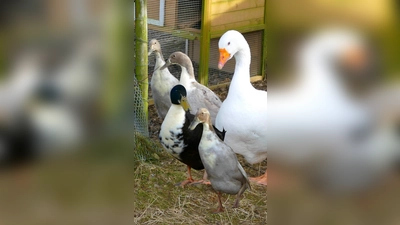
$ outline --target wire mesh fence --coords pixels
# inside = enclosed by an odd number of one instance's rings
[[[149,40],[156,38],[161,44],[164,58],[167,58],[172,52],[181,51],[187,54],[193,62],[195,75],[198,81],[199,68],[200,66],[200,51],[201,47],[199,37],[201,33],[202,25],[202,16],[203,10],[202,6],[203,2],[198,0],[149,0],[148,5],[149,29]],[[221,71],[217,67],[219,54],[218,49],[218,43],[219,37],[210,39],[210,53],[208,58],[209,64],[208,72],[209,76],[208,85],[214,85],[231,81],[234,70],[235,64],[234,60],[229,61]],[[251,76],[262,75],[262,53],[263,49],[262,45],[263,31],[256,31],[243,34],[250,46],[252,54],[252,62],[250,70]],[[218,16],[223,17],[227,22],[236,20],[232,16],[220,14],[220,15],[213,15],[212,20],[216,18],[220,20]],[[180,73],[180,68],[171,66],[169,71],[179,79]],[[151,76],[154,66],[154,56],[149,59],[149,75]],[[233,10],[228,8],[226,10]]]
[[[133,116],[134,133],[135,135],[139,134],[143,136],[148,137],[149,136],[148,131],[148,126],[147,117],[144,111],[142,94],[140,89],[139,84],[135,76],[133,78],[133,85],[132,89],[133,91],[132,95],[133,99],[130,99],[129,104],[133,106],[132,110]]]

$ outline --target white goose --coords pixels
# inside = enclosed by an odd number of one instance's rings
[[[171,74],[168,69],[159,70],[165,63],[162,53],[160,44],[158,40],[152,39],[149,43],[150,48],[148,55],[150,56],[154,51],[156,58],[156,63],[154,67],[154,70],[151,81],[151,85],[152,95],[157,112],[160,118],[164,119],[171,105],[170,92],[173,87],[179,83],[178,79]]]
[[[211,122],[215,124],[215,119],[222,103],[218,96],[211,90],[205,86],[197,82],[194,75],[194,71],[192,62],[189,57],[185,54],[179,51],[171,54],[166,63],[160,70],[163,70],[167,67],[172,64],[177,64],[181,66],[182,70],[180,78],[180,84],[186,88],[188,95],[188,101],[191,106],[190,114],[196,115],[198,108],[206,108],[209,110],[211,117]]]
[[[251,57],[249,45],[241,33],[234,30],[229,30],[219,39],[219,44],[220,58],[218,66],[220,70],[228,60],[235,56],[236,63],[235,70],[226,100],[222,104],[216,118],[216,128],[220,130],[225,129],[226,131],[225,142],[237,153],[243,155],[248,162],[252,164],[262,162],[267,156],[267,92],[255,89],[250,82],[250,67]],[[267,185],[267,172],[260,177],[250,179],[256,181],[260,184]]]

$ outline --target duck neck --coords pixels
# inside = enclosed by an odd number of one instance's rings
[[[203,131],[214,131],[214,129],[212,125],[210,117],[209,117],[206,123],[205,121],[203,124]]]
[[[182,118],[185,118],[185,112],[182,107],[182,106],[174,104],[172,104],[169,110],[165,119],[166,121],[167,117],[173,118],[171,119],[175,120],[178,120]]]
[[[181,74],[180,79],[180,83],[187,88],[188,88],[191,82],[195,81],[195,79],[193,71],[193,66],[189,66],[188,68],[184,66],[181,66],[182,71]]]
[[[202,139],[205,139],[206,140],[210,138],[210,135],[209,134],[213,133],[213,130],[212,125],[209,124],[205,122],[203,124],[203,130]]]
[[[164,65],[164,62],[165,64],[164,58],[161,51],[155,51],[156,61],[155,69],[156,68],[158,68]]]

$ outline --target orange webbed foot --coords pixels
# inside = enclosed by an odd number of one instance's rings
[[[257,177],[250,177],[249,180],[258,184],[261,185],[267,186],[267,172],[264,172],[266,173],[261,176]]]
[[[193,184],[191,183],[196,182],[191,178],[187,178],[187,179],[179,183],[175,184],[175,186],[179,186],[183,187],[189,184]]]

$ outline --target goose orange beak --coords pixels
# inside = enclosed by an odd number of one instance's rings
[[[230,59],[230,55],[226,50],[224,47],[223,49],[219,49],[220,55],[218,66],[219,69],[222,69],[226,62]]]

